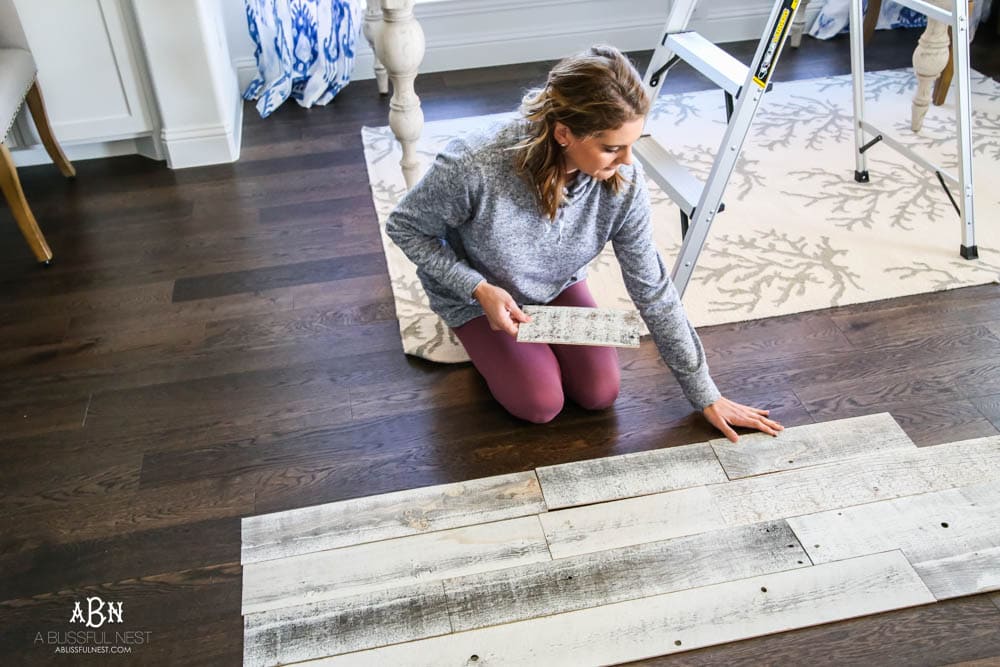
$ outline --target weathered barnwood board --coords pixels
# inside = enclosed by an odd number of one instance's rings
[[[413,489],[246,518],[242,521],[242,549],[241,560],[244,564],[439,530],[531,515],[546,510],[535,473],[529,471],[443,485]]]
[[[570,556],[699,533],[724,527],[725,523],[713,501],[710,487],[694,487],[686,489],[549,512],[539,515],[553,558],[564,558]]]
[[[247,615],[244,620],[244,666],[249,667],[269,667],[451,633],[445,599],[440,581],[424,583],[320,602],[281,608]]]
[[[1000,476],[1000,435],[922,448],[891,450],[868,456],[739,480],[711,487],[714,501],[728,526],[796,516],[905,496],[988,482]]]
[[[987,482],[1000,477],[1000,435],[932,447],[890,450],[867,456],[711,485],[550,512],[540,517],[555,558],[702,532],[719,528],[780,519],[932,491]]]
[[[692,536],[628,547],[443,580],[451,621],[456,632],[608,604],[812,565],[785,521],[779,521],[725,529]]]
[[[709,441],[729,479],[736,479],[856,457],[884,450],[913,448],[917,446],[887,412],[878,414],[806,425],[786,429],[776,437],[761,433],[743,435],[736,444],[722,438]]]
[[[640,341],[640,319],[637,311],[623,311],[595,308],[546,306],[525,306],[523,310],[532,318],[531,322],[519,324],[517,342],[627,347],[638,348]]]
[[[536,516],[531,516],[404,537],[245,565],[243,571],[243,613],[247,614],[398,586],[551,559],[545,537]]]
[[[900,549],[939,600],[1000,589],[1000,474],[994,482],[905,497],[792,518],[789,523],[814,562],[826,562],[894,549]]]
[[[728,480],[710,445],[702,443],[542,467],[536,470],[547,507],[551,510],[722,482]]]
[[[570,666],[614,664],[932,602],[933,597],[900,552],[890,552],[624,602],[321,659],[309,665],[331,667],[346,665],[360,667],[405,664],[409,666],[455,667],[476,664]]]

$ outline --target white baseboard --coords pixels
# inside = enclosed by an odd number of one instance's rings
[[[128,139],[75,145],[71,144],[61,144],[63,151],[71,162],[135,154],[146,155],[155,159],[164,159],[150,154],[151,137]],[[41,145],[11,151],[15,164],[19,167],[31,166],[52,163],[51,158]]]
[[[236,104],[236,118],[227,125],[213,125],[187,128],[180,130],[162,130],[161,138],[168,165],[172,169],[176,169],[234,162],[239,158],[242,126],[242,104]]]

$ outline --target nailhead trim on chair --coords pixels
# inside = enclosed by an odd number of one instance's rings
[[[0,143],[5,142],[8,134],[19,114],[28,93],[31,88],[35,83],[37,75],[32,77],[31,81],[21,95],[21,100],[12,116],[8,125],[4,131],[0,140]]]

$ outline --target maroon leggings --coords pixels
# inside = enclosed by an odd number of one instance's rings
[[[594,410],[604,409],[613,404],[619,392],[620,374],[617,352],[614,348],[570,345],[553,345],[538,343],[520,343],[507,333],[492,330],[484,314],[454,329],[476,368],[485,379],[493,396],[514,416],[535,423],[544,423],[552,420],[562,409],[565,395],[584,408]],[[549,304],[555,306],[597,307],[585,283],[581,281],[566,289]]]

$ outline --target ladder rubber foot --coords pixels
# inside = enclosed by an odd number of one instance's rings
[[[975,245],[971,246],[960,245],[960,254],[963,258],[967,260],[971,260],[978,259],[978,246]]]
[[[860,172],[856,170],[854,174],[855,181],[861,183],[866,183],[870,182],[869,173],[867,170]]]

